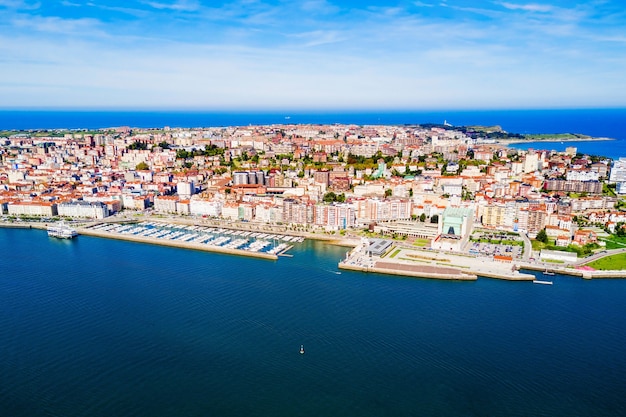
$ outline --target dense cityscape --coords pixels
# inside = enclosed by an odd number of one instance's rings
[[[578,254],[585,248],[597,249],[605,245],[597,236],[621,232],[625,219],[618,196],[626,191],[626,163],[604,157],[577,154],[575,147],[568,147],[565,152],[508,148],[507,140],[524,140],[521,135],[509,134],[496,127],[455,128],[445,123],[441,125],[407,126],[307,125],[278,125],[189,129],[185,128],[137,129],[126,127],[88,131],[36,131],[4,132],[1,151],[0,184],[0,209],[5,221],[64,218],[97,220],[128,213],[145,213],[278,226],[285,230],[341,236],[366,229],[375,234],[448,251],[460,251],[476,227],[507,232],[517,232]]]

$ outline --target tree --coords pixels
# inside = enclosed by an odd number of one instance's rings
[[[136,141],[127,146],[127,149],[132,150],[147,150],[147,144],[144,142]]]
[[[140,162],[140,163],[136,165],[135,169],[138,171],[143,170],[149,170],[149,167],[147,163],[145,162]]]
[[[191,156],[190,152],[189,152],[184,149],[180,149],[176,151],[176,158],[179,159],[185,159]]]
[[[436,214],[431,217],[430,222],[434,224],[434,223],[438,223],[439,216]]]
[[[385,197],[389,197],[392,196],[393,192],[393,190],[391,189],[386,189],[385,192]]]
[[[536,240],[543,243],[547,243],[548,241],[548,237],[545,228],[543,229],[537,233]]]
[[[334,192],[330,191],[331,192],[327,192],[323,197],[323,201],[327,203],[329,203],[337,201],[337,196]]]
[[[419,217],[420,222],[425,222],[426,218],[426,214],[424,213],[422,213]]]

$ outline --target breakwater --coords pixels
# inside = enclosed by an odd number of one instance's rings
[[[413,277],[449,280],[474,281],[478,278],[475,274],[468,274],[452,268],[421,266],[418,267],[410,265],[387,263],[377,263],[373,266],[368,266],[345,263],[341,261],[338,265],[340,269],[364,272],[380,273],[382,274]]]

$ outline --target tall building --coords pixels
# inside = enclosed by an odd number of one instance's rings
[[[614,161],[610,171],[609,182],[612,183],[626,182],[626,157],[620,157],[619,159]]]
[[[471,232],[473,227],[474,213],[473,209],[459,208],[453,208],[449,207],[444,210],[441,221],[439,223],[440,227],[439,234],[452,235],[460,237],[463,237]]]
[[[234,172],[233,175],[233,185],[237,185],[248,184],[248,173],[246,172]]]

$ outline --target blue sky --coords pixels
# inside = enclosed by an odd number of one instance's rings
[[[488,109],[626,107],[626,13],[622,1],[552,1],[548,2],[423,0],[409,1],[340,1],[322,0],[286,1],[241,0],[232,2],[191,0],[0,0],[0,108],[68,108],[248,110],[332,109]]]

